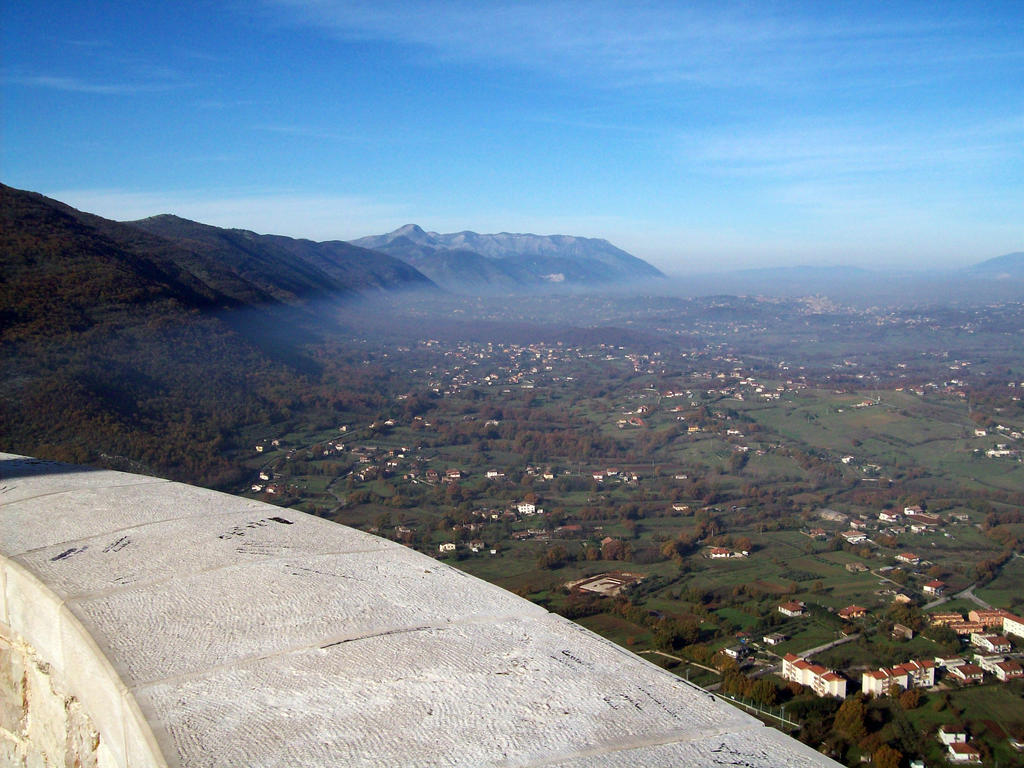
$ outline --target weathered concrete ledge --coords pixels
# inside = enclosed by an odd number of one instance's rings
[[[0,750],[3,764],[18,765],[19,752],[24,752],[26,766],[35,764],[26,758],[31,754],[45,754],[49,762],[58,758],[63,766],[66,757],[79,758],[79,765],[89,765],[90,753],[96,766],[137,766],[141,768],[164,768],[166,764],[148,723],[133,696],[94,639],[56,594],[17,561],[0,554],[0,578],[2,582],[0,638],[8,645],[22,650],[23,659],[17,665],[22,668],[34,661],[37,667],[36,679],[27,678],[18,682],[24,690],[16,691],[23,702],[23,711],[9,716],[0,725],[6,733],[16,736],[23,731],[20,747],[6,754]],[[76,699],[85,717],[81,724],[100,737],[90,744],[89,734],[77,734],[87,738],[79,740],[73,732],[75,724],[61,712]],[[48,718],[50,708],[55,718]],[[62,699],[47,702],[45,698]]]
[[[31,649],[61,690],[77,700],[99,737],[83,765],[110,766],[349,766],[406,765],[583,766],[741,765],[757,768],[837,765],[818,753],[578,626],[496,587],[386,540],[291,510],[154,478],[74,467],[0,453],[0,632]]]

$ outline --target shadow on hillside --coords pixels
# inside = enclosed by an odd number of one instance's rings
[[[92,467],[26,457],[0,459],[0,481],[4,480],[44,475],[74,474],[78,473],[103,471]]]

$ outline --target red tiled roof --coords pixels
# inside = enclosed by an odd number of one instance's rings
[[[953,673],[963,677],[974,677],[983,675],[983,670],[976,665],[968,663],[960,665],[952,670]]]
[[[961,742],[954,742],[949,745],[950,751],[961,754],[968,755],[980,755],[980,751],[972,745]]]

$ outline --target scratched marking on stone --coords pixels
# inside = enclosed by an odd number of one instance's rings
[[[383,631],[357,637],[353,637],[328,643],[320,646],[321,650],[325,650],[331,648],[353,642],[394,635],[401,635],[426,631],[444,631],[428,626],[421,626],[417,627],[402,628]]]
[[[4,494],[16,489],[18,485],[10,485],[4,484],[0,486],[0,494]]]
[[[638,711],[643,711],[643,707],[641,703],[624,693],[621,693],[603,697],[603,701],[615,710],[623,709],[631,706]]]
[[[717,748],[710,750],[714,756],[713,760],[715,765],[737,766],[744,768],[761,768],[767,765],[768,753],[763,750],[756,750],[750,751],[737,749],[722,743]]]
[[[88,546],[87,545],[81,547],[68,549],[61,553],[51,558],[50,557],[51,562],[63,560],[65,559],[81,553],[87,550]]]
[[[103,550],[104,553],[108,553],[117,552],[126,547],[131,541],[128,536],[124,536],[107,545]]]
[[[328,576],[336,578],[349,579],[354,579],[355,577],[346,574],[327,571],[291,564],[285,565],[289,570],[290,574],[301,576],[314,574]]]
[[[223,533],[218,535],[218,539],[229,539],[237,537],[242,537],[248,534],[251,530],[255,530],[266,526],[271,522],[287,525],[292,525],[293,521],[287,519],[279,516],[270,516],[272,517],[263,518],[241,525],[235,526]]]
[[[558,655],[549,655],[550,659],[574,669],[580,666],[591,669],[592,665],[584,661],[567,649],[562,649]]]
[[[293,548],[283,546],[279,544],[250,541],[243,540],[235,549],[238,554],[259,555],[278,555],[285,551],[289,551]]]
[[[680,719],[679,713],[649,691],[645,688],[641,686],[637,686],[640,691],[644,694],[664,712],[675,719]]]

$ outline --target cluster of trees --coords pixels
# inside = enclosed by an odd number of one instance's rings
[[[743,673],[735,669],[726,669],[722,674],[721,690],[728,693],[766,707],[773,706],[779,701],[779,691],[776,685],[770,680],[765,678],[757,679],[752,679]]]
[[[1010,559],[1014,553],[1012,549],[1006,549],[997,555],[978,562],[974,567],[976,579],[979,584],[986,584],[993,580],[999,574],[1000,570]]]
[[[632,545],[622,540],[609,538],[598,546],[590,545],[585,548],[583,557],[588,561],[620,561],[627,562],[633,559],[634,553]],[[578,557],[575,553],[570,553],[563,544],[556,544],[547,548],[537,556],[537,567],[549,569],[558,569],[570,563],[577,561]]]

